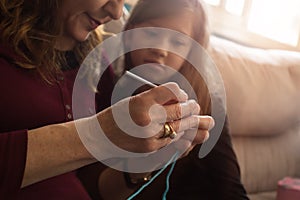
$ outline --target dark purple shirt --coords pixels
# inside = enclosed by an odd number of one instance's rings
[[[20,189],[24,171],[26,159],[27,143],[27,130],[51,124],[64,122],[73,120],[72,105],[72,90],[78,67],[63,71],[57,78],[51,85],[42,80],[41,76],[34,70],[25,69],[15,66],[12,61],[17,58],[14,53],[4,46],[0,45],[0,91],[1,95],[0,112],[0,117],[1,121],[0,126],[0,199],[41,199],[46,200],[50,199],[61,200],[71,199],[74,200],[78,199],[83,200],[90,198],[79,180],[76,176],[76,172],[67,173]],[[108,76],[106,81],[111,81]]]
[[[2,46],[0,46],[0,91],[1,95],[0,113],[1,117],[0,130],[0,199],[28,199],[32,200],[36,199],[51,200],[49,199],[62,200],[84,200],[89,198],[87,193],[76,176],[76,172],[72,172],[49,179],[32,185],[22,189],[20,187],[23,175],[26,158],[27,130],[50,124],[63,122],[73,120],[72,115],[72,102],[71,102],[73,83],[77,72],[77,68],[64,71],[63,76],[56,77],[58,81],[51,85],[44,82],[35,70],[27,70],[14,66],[10,61],[14,59],[14,54]],[[215,147],[209,155],[203,159],[198,158],[199,145],[186,157],[178,161],[170,180],[170,190],[168,194],[168,199],[177,200],[187,199],[190,200],[198,199],[213,200],[235,200],[248,199],[244,188],[240,181],[240,173],[239,168],[234,151],[233,151],[229,132],[226,124],[219,140]],[[167,171],[157,178],[137,199],[160,199],[165,187],[165,183]],[[99,111],[109,104],[112,86],[113,86],[111,77],[106,74],[100,85],[105,85],[101,89],[102,93],[96,96],[97,107]],[[86,177],[86,173],[82,173],[81,177]],[[87,180],[88,184],[92,180]],[[96,188],[95,193],[99,193]]]

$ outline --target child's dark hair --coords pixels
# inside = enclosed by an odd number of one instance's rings
[[[195,25],[194,30],[192,37],[195,40],[199,43],[205,48],[207,47],[209,38],[209,34],[207,14],[204,5],[201,1],[197,0],[139,0],[135,6],[125,26],[124,30],[128,30],[135,25],[152,19],[159,18],[170,15],[176,15],[178,11],[183,9],[187,9],[191,10],[194,14],[194,18],[192,23]]]
[[[167,16],[172,16],[176,17],[176,13],[184,9],[188,9],[189,11],[193,12],[193,22],[190,22],[194,25],[193,30],[191,37],[197,42],[205,49],[208,47],[209,39],[209,34],[207,14],[203,3],[199,0],[139,0],[132,11],[124,29],[125,31],[132,29],[136,25],[150,20],[157,19]],[[194,91],[197,96],[199,102],[201,107],[201,114],[211,114],[211,102],[209,92],[205,82],[201,76],[198,72],[190,63],[186,61],[181,68],[179,72],[188,80]],[[131,63],[130,56],[126,54],[125,59],[125,64],[127,69],[132,68]]]

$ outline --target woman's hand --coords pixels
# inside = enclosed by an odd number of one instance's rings
[[[202,144],[209,136],[209,131],[214,125],[214,120],[209,116],[199,116],[200,110],[200,106],[193,100],[189,100],[186,94],[175,83],[169,83],[154,88],[128,99],[126,99],[117,103],[103,112],[99,113],[97,117],[107,136],[114,144],[123,149],[133,152],[154,152],[150,154],[138,157],[127,157],[119,158],[99,177],[99,189],[101,194],[111,200],[112,191],[108,189],[117,187],[121,190],[120,194],[116,194],[116,199],[123,199],[133,192],[134,188],[130,187],[128,188],[122,171],[126,172],[130,180],[140,180],[151,175],[152,171],[157,170],[165,166],[177,152],[181,159],[190,152],[196,144]],[[113,119],[113,109],[117,110],[116,114],[124,118],[126,118],[121,126],[128,124],[128,117],[136,125],[143,127],[143,132],[136,131],[133,126],[131,130],[125,127],[120,128]],[[167,137],[161,137],[165,134],[164,125],[166,122],[173,128],[177,135],[174,139]],[[126,110],[129,106],[129,116]],[[113,179],[118,181],[108,181]]]
[[[187,156],[192,149],[198,144],[201,144],[206,141],[209,137],[209,131],[213,128],[215,124],[214,119],[210,116],[201,116],[197,115],[192,117],[197,117],[199,121],[199,124],[197,129],[193,129],[187,130],[183,133],[178,142],[174,144],[178,151],[182,153],[180,157],[184,157]]]
[[[168,83],[123,100],[115,104],[111,107],[98,114],[97,117],[104,132],[109,139],[112,142],[119,147],[128,151],[140,153],[151,152],[155,151],[169,144],[173,140],[170,138],[161,138],[164,134],[163,126],[165,122],[172,122],[174,127],[181,125],[182,132],[198,125],[198,120],[189,116],[199,114],[200,108],[199,106],[194,100],[188,101],[188,97],[185,92],[180,89],[176,83]]]

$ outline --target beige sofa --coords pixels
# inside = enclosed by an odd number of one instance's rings
[[[223,78],[227,99],[227,109],[230,125],[234,148],[237,155],[241,170],[242,181],[249,195],[250,199],[276,199],[277,181],[286,176],[291,176],[295,177],[300,176],[300,53],[276,50],[266,50],[246,47],[226,40],[215,37],[211,37],[211,47],[209,50],[209,54],[219,69]]]

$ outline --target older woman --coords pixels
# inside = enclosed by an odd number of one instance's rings
[[[0,90],[3,95],[0,101],[1,118],[0,133],[0,197],[6,199],[89,199],[88,195],[77,178],[73,170],[97,161],[92,155],[91,155],[78,136],[73,117],[72,106],[72,94],[73,84],[80,64],[91,49],[102,40],[95,30],[98,26],[121,16],[123,0],[0,0],[0,7]],[[172,138],[160,138],[165,133],[163,129],[151,137],[143,138],[137,138],[127,135],[114,123],[111,107],[78,122],[88,127],[90,121],[99,121],[106,136],[117,145],[129,151],[142,152],[154,151],[170,143]],[[149,123],[148,109],[151,105],[171,100],[176,103],[168,106],[167,113],[169,120],[179,120],[187,116],[174,115],[173,111],[181,108],[181,102],[187,101],[188,97],[176,84],[170,82],[169,86],[174,88],[174,94],[165,87],[161,86],[133,98],[129,98],[123,101],[128,102],[135,108],[141,109],[131,109],[133,119],[145,124]],[[104,142],[97,144],[98,150],[104,154],[110,155]],[[199,106],[194,103],[189,103],[184,109],[190,110]],[[207,135],[208,126],[199,131],[199,135]],[[114,105],[117,109],[123,107],[122,101]],[[196,121],[194,126],[199,125]],[[87,135],[90,130],[86,129]],[[98,137],[94,135],[90,137]]]

